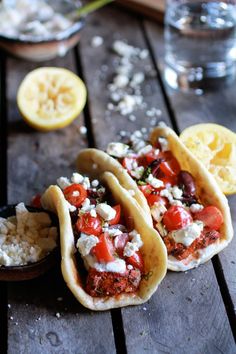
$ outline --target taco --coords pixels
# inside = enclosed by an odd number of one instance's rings
[[[77,159],[78,165],[82,158],[87,161],[86,169],[93,161],[103,169],[112,170],[124,188],[125,187],[121,178],[121,164],[128,173],[129,185],[132,179],[136,184],[136,188],[132,187],[134,191],[134,198],[143,210],[143,214],[149,219],[152,214],[153,226],[161,236],[167,248],[168,256],[168,269],[176,271],[185,271],[206,262],[228,245],[233,236],[232,223],[228,203],[213,177],[182,143],[173,130],[167,127],[157,127],[152,131],[149,142],[145,140],[143,134],[139,131],[132,133],[129,144],[115,143],[109,143],[107,152],[115,158],[108,158],[106,153],[92,149],[83,150]],[[143,194],[145,199],[137,198],[138,194]]]
[[[57,213],[60,225],[61,247],[61,265],[63,277],[71,291],[80,303],[91,310],[107,310],[113,308],[144,303],[148,300],[155,291],[166,273],[167,265],[167,253],[163,242],[155,230],[149,226],[140,214],[135,202],[126,190],[120,186],[119,182],[113,174],[106,172],[98,180],[90,180],[88,176],[84,177],[78,173],[74,173],[71,180],[61,177],[58,181],[59,186],[50,186],[41,197],[42,206]]]

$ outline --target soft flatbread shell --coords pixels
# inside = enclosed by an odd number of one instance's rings
[[[166,137],[169,142],[170,149],[178,161],[182,170],[189,171],[196,180],[197,195],[203,205],[213,205],[217,207],[221,210],[224,219],[224,223],[220,230],[221,236],[220,240],[197,252],[201,256],[197,258],[189,257],[181,262],[174,257],[168,256],[168,269],[175,271],[185,271],[195,267],[206,262],[227,246],[232,239],[233,235],[233,229],[229,206],[226,198],[221,191],[214,178],[202,164],[196,160],[194,156],[185,146],[180,140],[173,130],[167,127],[155,127],[152,132],[150,138],[151,143],[155,144],[158,137]],[[80,171],[86,173],[93,170],[92,165],[94,164],[95,171],[99,172],[100,168],[102,173],[107,170],[112,172],[118,179],[121,185],[128,190],[133,189],[135,193],[134,197],[136,201],[143,210],[144,215],[148,224],[152,226],[152,219],[147,201],[143,194],[138,188],[136,183],[118,161],[102,151],[95,149],[84,149],[79,155],[77,161],[77,166]],[[81,162],[84,160],[86,161],[82,166]]]
[[[117,160],[110,156],[106,153],[97,149],[91,148],[82,150],[79,154],[76,162],[77,170],[81,173],[87,175],[91,178],[98,178],[105,172],[110,172],[114,174],[118,179],[122,187],[123,187],[132,194],[133,197],[141,208],[141,213],[145,212],[145,217],[150,225],[152,225],[152,218],[150,212],[150,210],[145,197],[138,187],[135,181],[130,177],[128,173]]]
[[[42,197],[42,201],[43,207],[57,213],[59,219],[60,229],[61,253],[62,258],[61,263],[62,273],[65,281],[72,292],[79,302],[86,307],[92,310],[97,310],[102,311],[114,308],[132,305],[141,304],[147,301],[156,290],[166,273],[167,265],[167,254],[166,249],[162,240],[155,230],[150,227],[140,213],[139,209],[133,199],[121,185],[115,176],[107,172],[101,176],[102,183],[107,186],[111,192],[116,202],[120,204],[127,214],[133,217],[135,229],[140,233],[144,244],[141,249],[145,265],[145,275],[142,279],[138,291],[132,294],[121,294],[117,296],[97,297],[93,297],[87,294],[82,285],[82,281],[75,257],[76,250],[70,215],[64,196],[59,187],[55,186],[50,186],[45,192]]]
[[[179,261],[173,257],[168,257],[168,269],[176,271],[184,271],[195,267],[206,262],[227,246],[233,237],[233,230],[230,210],[227,199],[221,191],[215,179],[201,163],[194,156],[185,146],[180,140],[173,130],[167,127],[156,127],[152,132],[150,138],[151,143],[155,144],[158,137],[166,137],[169,143],[170,149],[180,164],[182,170],[185,170],[191,173],[195,180],[197,193],[196,194],[200,201],[204,205],[213,205],[220,209],[223,216],[224,222],[220,229],[221,237],[218,241],[199,251],[201,256],[198,259],[190,258],[183,261]]]

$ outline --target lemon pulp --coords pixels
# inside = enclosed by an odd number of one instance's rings
[[[227,194],[231,194],[236,193],[236,134],[230,130],[220,125],[208,123],[206,124],[198,124],[187,128],[180,134],[180,138],[182,141],[191,151],[206,167],[213,175],[224,193]]]
[[[22,82],[18,90],[17,97],[17,102],[19,110],[26,122],[38,130],[47,131],[64,127],[72,122],[79,114],[83,110],[86,100],[86,88],[82,80],[72,72],[64,68],[48,67],[35,69],[27,75]]]

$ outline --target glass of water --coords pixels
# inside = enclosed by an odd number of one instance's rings
[[[190,0],[167,0],[165,20],[165,79],[171,87],[186,90],[193,89],[200,90],[210,86],[214,86],[218,87],[219,84],[232,81],[235,75],[236,43],[236,0],[232,1]]]

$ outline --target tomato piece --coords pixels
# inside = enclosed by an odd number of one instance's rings
[[[126,244],[129,240],[129,236],[128,233],[123,233],[121,234],[116,236],[114,240],[114,245],[116,250],[118,254],[118,255],[122,257],[123,255],[124,248]]]
[[[136,251],[133,256],[129,257],[126,257],[126,262],[131,265],[135,268],[139,269],[142,273],[144,270],[144,261],[140,251]]]
[[[149,194],[151,195],[147,196],[147,201],[149,205],[149,206],[153,206],[155,202],[156,203],[162,203],[165,207],[168,203],[168,202],[166,198],[159,196],[161,195],[155,194]]]
[[[138,164],[137,159],[136,157],[125,157],[122,161],[122,165],[128,172],[129,173],[136,168],[137,168]]]
[[[176,176],[177,172],[176,174],[176,171],[173,170],[169,162],[165,161],[161,163],[160,166],[161,171],[166,175],[164,176],[168,176],[171,177]]]
[[[145,158],[148,165],[153,162],[153,161],[157,159],[156,149],[153,149],[145,155]]]
[[[72,184],[64,189],[63,191],[64,195],[68,202],[78,208],[83,203],[87,196],[87,192],[85,188],[82,185],[78,184]]]
[[[161,152],[158,154],[158,158],[163,158],[168,164],[168,169],[173,171],[175,176],[176,175],[180,172],[181,169],[178,161],[173,155],[171,151],[164,151],[166,152]],[[166,174],[169,176],[171,175]],[[164,169],[166,168],[164,167],[163,167]],[[167,167],[166,170],[167,172]],[[165,173],[164,170],[163,172]]]
[[[190,224],[193,220],[191,214],[181,206],[176,206],[172,205],[165,213],[163,218],[163,222],[168,231],[171,231],[180,229],[185,227]]]
[[[114,206],[113,208],[116,212],[116,214],[114,218],[109,221],[109,224],[112,225],[118,224],[120,220],[121,214],[121,206],[119,205]]]
[[[143,193],[146,198],[149,196],[154,189],[150,184],[145,184],[147,185],[138,186],[138,187],[142,193]]]
[[[79,217],[77,221],[76,226],[78,231],[81,232],[88,234],[92,234],[96,236],[100,234],[102,231],[102,221],[100,217],[98,216],[95,217],[91,216],[90,212],[86,212],[86,213],[80,216]]]
[[[173,177],[167,176],[163,177],[159,177],[160,181],[161,179],[166,187],[166,185],[170,185],[172,186],[177,185],[177,176],[171,176]]]
[[[32,199],[31,201],[31,205],[34,207],[38,208],[42,208],[41,201],[41,196],[40,194],[36,194]]]
[[[217,207],[213,206],[208,206],[206,207],[200,211],[194,214],[194,218],[197,220],[201,220],[204,224],[207,227],[212,230],[218,230],[221,226],[223,223],[223,216],[221,212]]]
[[[106,233],[102,233],[99,237],[99,242],[94,246],[92,250],[92,254],[97,258],[98,262],[104,262],[106,263],[114,260],[113,254],[114,250],[112,242],[109,238],[109,237]]]

